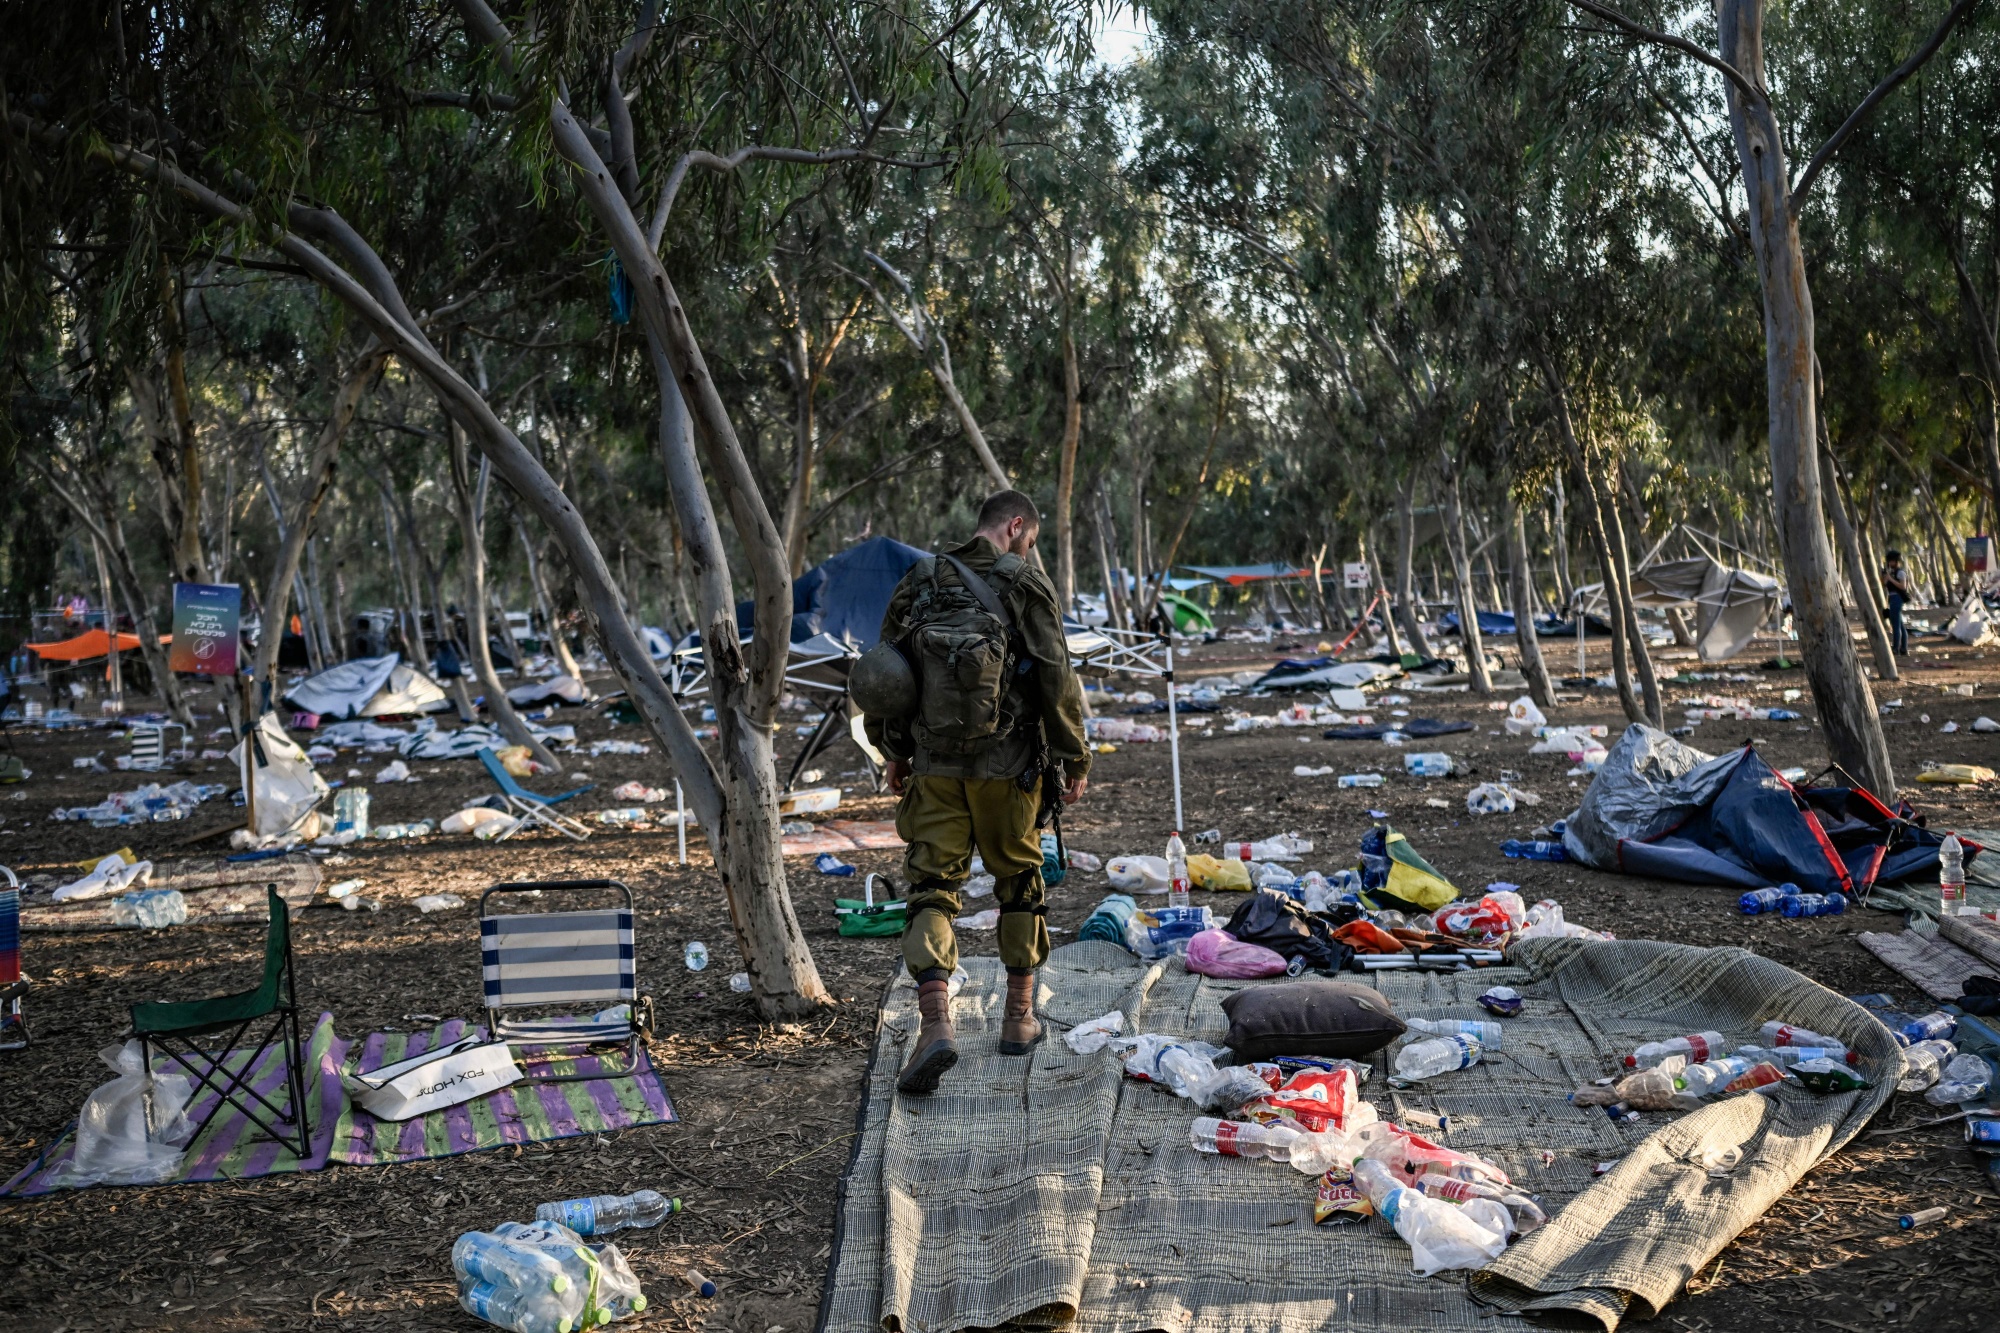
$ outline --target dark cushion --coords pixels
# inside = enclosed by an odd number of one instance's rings
[[[1232,1024],[1225,1042],[1239,1061],[1263,1060],[1282,1055],[1306,1055],[1359,1059],[1385,1047],[1406,1031],[1406,1024],[1395,1015],[1387,999],[1374,989],[1353,983],[1324,979],[1305,980],[1247,988],[1227,996],[1221,1003]]]

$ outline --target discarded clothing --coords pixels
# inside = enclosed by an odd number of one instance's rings
[[[1319,971],[1337,971],[1349,965],[1355,951],[1335,938],[1332,924],[1305,911],[1297,901],[1274,891],[1258,890],[1239,906],[1224,929],[1239,942],[1260,945],[1289,960],[1302,959],[1306,967]]]

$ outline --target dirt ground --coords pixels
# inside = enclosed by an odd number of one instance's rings
[[[793,898],[836,1007],[792,1031],[766,1025],[726,981],[742,965],[702,842],[677,866],[672,833],[605,831],[579,846],[548,839],[491,844],[464,837],[355,845],[328,879],[365,875],[377,914],[317,907],[299,916],[298,959],[306,1004],[333,1012],[343,1036],[416,1025],[412,1013],[477,1016],[480,996],[473,906],[422,916],[409,900],[447,889],[467,899],[499,879],[616,876],[639,894],[639,982],[659,1003],[654,1049],[683,1123],[433,1161],[205,1185],[91,1190],[0,1203],[0,1250],[16,1275],[0,1303],[0,1327],[31,1330],[478,1328],[455,1304],[447,1254],[454,1238],[564,1197],[651,1187],[683,1198],[687,1210],[656,1229],[618,1237],[654,1304],[645,1322],[660,1328],[805,1333],[814,1324],[878,997],[897,964],[896,942],[837,937],[831,900],[852,885],[792,862]],[[1186,737],[1182,752],[1187,828],[1261,837],[1293,829],[1317,841],[1309,866],[1345,866],[1378,809],[1465,892],[1503,878],[1564,905],[1569,919],[1628,937],[1748,946],[1844,993],[1911,990],[1848,937],[1900,925],[1883,912],[1801,921],[1739,916],[1732,893],[1501,857],[1498,843],[1566,813],[1582,789],[1559,757],[1531,757],[1476,697],[1412,693],[1411,714],[1477,723],[1475,732],[1419,743],[1470,761],[1472,776],[1426,781],[1401,776],[1400,752],[1376,742],[1322,741],[1317,727]],[[1953,1125],[1921,1127],[1936,1112],[1918,1098],[1897,1098],[1870,1131],[1807,1178],[1721,1255],[1661,1317],[1668,1328],[1992,1329],[2000,1271],[2000,1203]],[[0,1180],[32,1160],[109,1074],[94,1056],[125,1026],[130,1003],[239,990],[259,965],[261,928],[219,925],[105,934],[28,934],[24,945],[35,1045],[0,1058]],[[130,847],[143,856],[187,855],[171,845],[229,814],[213,801],[188,822],[110,829],[49,821],[49,811],[133,786],[141,775],[75,771],[72,757],[124,748],[101,732],[48,733],[15,727],[2,737],[36,774],[0,796],[0,861],[25,871]],[[1892,754],[1905,783],[1930,759],[1995,763],[2000,737],[1937,729],[2000,708],[2000,657],[1932,644],[1880,698],[1904,701],[1887,719]],[[1159,850],[1173,815],[1168,746],[1131,744],[1098,758],[1089,796],[1067,818],[1072,846],[1102,854]],[[470,760],[415,765],[417,783],[371,786],[376,821],[440,817],[488,789]],[[1753,739],[1775,766],[1823,767],[1825,747],[1808,722],[1706,722],[1689,741],[1713,753]],[[2000,826],[2000,790],[1905,788],[1937,825]],[[1774,706],[1803,674],[1755,669],[1768,643],[1729,667],[1756,679],[1670,685],[1669,699],[1719,692]],[[1512,769],[1544,804],[1509,817],[1465,814],[1468,786]],[[627,779],[664,780],[655,754],[572,759],[598,784],[585,809],[616,806],[609,788]],[[1285,647],[1215,643],[1189,653],[1181,678],[1268,665]],[[845,744],[827,757],[828,780],[844,782],[843,817],[888,818],[892,801],[838,770],[859,760]],[[1108,890],[1102,875],[1076,875],[1052,896],[1059,943]],[[1572,693],[1551,720],[1623,725],[1610,690]],[[1332,776],[1294,777],[1296,764],[1390,773],[1386,788],[1342,792]],[[570,708],[580,740],[644,735]],[[1899,1234],[1896,1216],[1937,1203],[1952,1209],[1945,1224]],[[717,1299],[697,1299],[676,1275],[693,1265],[719,1282]],[[698,938],[713,956],[704,973],[684,969],[682,947]],[[899,871],[897,853],[853,854],[862,870]],[[385,762],[345,751],[328,776]],[[227,782],[225,765],[195,763],[188,777]],[[1246,707],[1272,713],[1294,699],[1277,695]],[[967,953],[991,952],[991,938],[973,935]],[[1227,916],[1227,895],[1196,895]],[[1662,670],[1705,669],[1669,656]]]

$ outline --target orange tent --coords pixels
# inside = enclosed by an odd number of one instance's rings
[[[100,628],[90,630],[70,639],[47,643],[30,643],[25,646],[44,660],[72,662],[106,657],[109,651],[106,631]],[[138,650],[141,642],[136,634],[118,633],[116,644],[118,651]],[[172,636],[161,636],[161,642],[168,642]]]

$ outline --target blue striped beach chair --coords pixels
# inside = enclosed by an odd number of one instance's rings
[[[629,1068],[636,1068],[642,1037],[651,1031],[652,1000],[637,993],[633,893],[622,881],[588,880],[502,883],[487,889],[480,904],[483,984],[490,1034],[529,1058],[533,1052],[580,1046],[625,1045]],[[543,894],[595,891],[622,899],[622,905],[553,912],[494,911],[495,901]],[[525,1074],[529,1081],[557,1082],[621,1076],[622,1070],[583,1075]]]

